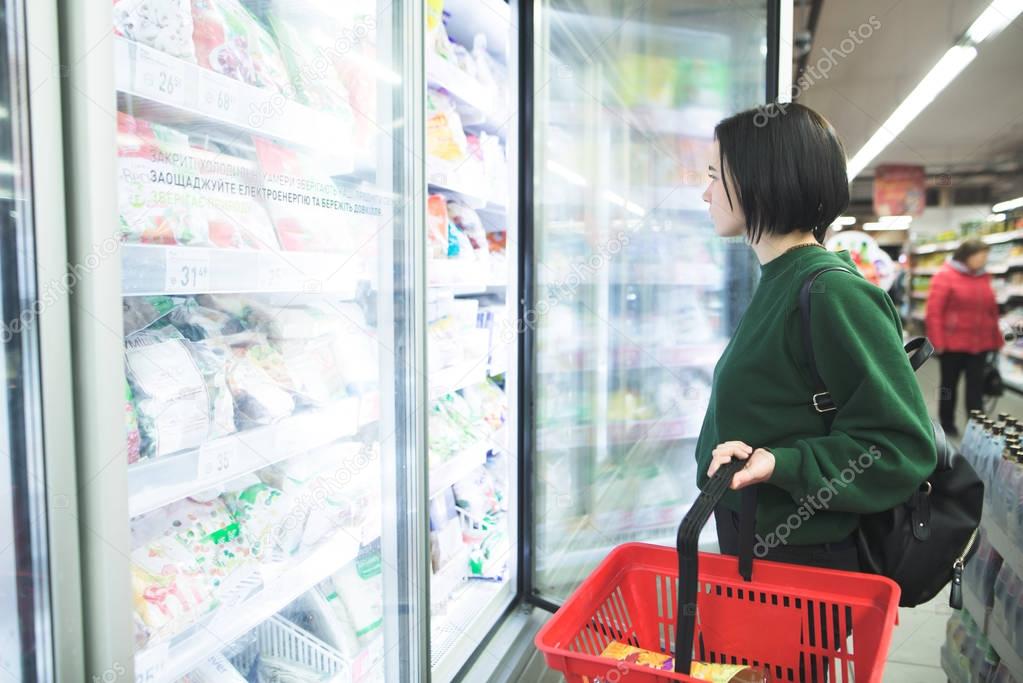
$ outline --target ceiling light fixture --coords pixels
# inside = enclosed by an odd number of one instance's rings
[[[848,177],[850,181],[854,178],[903,131],[906,127],[977,55],[977,46],[985,40],[996,35],[1014,21],[1023,11],[1023,0],[993,0],[971,25],[956,44],[949,49],[899,106],[848,163]]]
[[[849,216],[839,216],[833,221],[832,226],[850,226],[855,224],[857,220],[855,217]]]

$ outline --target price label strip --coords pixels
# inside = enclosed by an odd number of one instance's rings
[[[186,95],[185,62],[143,46],[136,46],[134,90],[140,95],[158,101],[181,106],[186,103]]]
[[[169,293],[202,293],[210,290],[211,273],[210,254],[207,250],[191,248],[167,248],[165,263],[165,291]]]
[[[197,466],[197,479],[202,480],[222,477],[228,474],[238,464],[238,451],[236,439],[229,437],[208,442],[201,445],[199,450]]]
[[[248,101],[243,90],[232,80],[206,69],[198,69],[198,108],[204,113],[217,118],[241,125],[247,125],[245,119],[248,109]]]
[[[169,660],[169,641],[149,647],[137,653],[135,657],[135,683],[152,683],[159,679]]]

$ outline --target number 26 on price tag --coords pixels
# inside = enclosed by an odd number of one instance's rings
[[[203,444],[199,450],[197,469],[197,480],[222,477],[230,472],[235,463],[237,452],[235,439],[228,437]]]
[[[206,250],[191,248],[167,248],[165,264],[165,291],[170,292],[186,292],[201,293],[209,290],[211,277],[210,258],[209,254]]]

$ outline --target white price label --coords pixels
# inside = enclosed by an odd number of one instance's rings
[[[152,683],[158,680],[166,666],[169,658],[169,641],[152,646],[136,653],[134,665],[136,683]]]
[[[235,462],[237,454],[237,444],[233,438],[228,437],[202,444],[199,450],[197,468],[197,480],[223,476],[230,471]]]
[[[281,255],[272,252],[266,253],[260,251],[258,281],[259,289],[263,291],[278,291],[286,288],[286,284],[293,270]]]
[[[165,264],[165,291],[170,292],[193,292],[200,293],[210,290],[210,253],[204,250],[189,248],[167,248]]]
[[[180,105],[185,103],[185,63],[158,51],[137,46],[135,65],[135,77],[134,88],[138,94],[156,100]]]
[[[198,100],[200,110],[212,116],[236,122],[240,122],[247,109],[247,104],[244,100],[242,90],[230,79],[205,69],[200,69],[198,81]]]

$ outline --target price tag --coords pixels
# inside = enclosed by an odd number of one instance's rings
[[[258,286],[261,291],[280,291],[287,289],[286,285],[289,275],[294,270],[283,259],[279,254],[270,252],[266,253],[260,251],[259,260]]]
[[[169,658],[169,640],[136,653],[134,670],[136,683],[152,683],[158,680],[166,666]]]
[[[186,292],[199,293],[210,290],[210,254],[207,250],[188,248],[167,248],[165,264],[165,292]]]
[[[206,69],[199,69],[198,88],[198,102],[199,108],[202,112],[218,118],[235,122],[241,122],[248,109],[242,91],[232,80]]]
[[[145,97],[159,101],[180,105],[185,103],[185,63],[175,58],[142,46],[137,46],[135,65],[135,75],[134,88],[137,93]]]
[[[222,477],[231,470],[236,461],[237,453],[237,444],[233,438],[223,438],[202,444],[199,450],[197,468],[197,479],[202,480],[210,478]]]
[[[290,457],[306,450],[307,438],[306,429],[314,426],[300,420],[301,416],[294,416],[288,422],[280,424],[279,428],[275,433],[273,458],[277,459]]]

